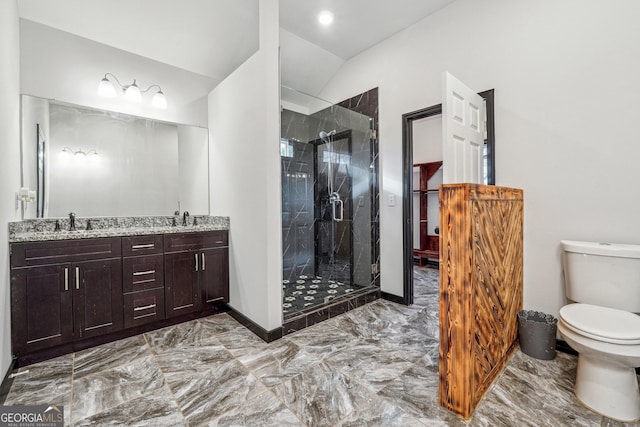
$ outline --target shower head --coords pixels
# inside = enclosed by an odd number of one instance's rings
[[[336,134],[336,130],[333,130],[329,132],[321,131],[319,132],[319,136],[323,142],[330,142],[328,138]]]

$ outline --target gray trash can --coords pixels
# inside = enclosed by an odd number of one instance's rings
[[[551,315],[536,311],[523,310],[518,313],[519,334],[520,346],[523,353],[535,358],[545,360],[550,360],[555,358],[556,354],[556,345],[557,319]]]

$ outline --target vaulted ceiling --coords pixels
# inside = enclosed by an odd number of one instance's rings
[[[214,87],[258,49],[258,0],[18,0],[20,18],[32,21],[211,78]],[[345,61],[449,4],[452,0],[280,0],[281,50],[282,84],[316,95]],[[329,27],[323,27],[317,23],[317,14],[324,9],[332,10],[335,22]]]

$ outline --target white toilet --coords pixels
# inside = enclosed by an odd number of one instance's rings
[[[609,418],[626,422],[640,420],[640,394],[635,368],[640,366],[640,315],[640,264],[640,246],[561,240],[566,293],[566,297],[573,303],[560,308],[558,330],[567,343],[579,353],[575,390],[576,397],[587,407]]]

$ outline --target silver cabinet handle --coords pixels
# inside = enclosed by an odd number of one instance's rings
[[[64,272],[64,277],[65,291],[68,291],[69,289],[69,271],[68,267],[65,267]]]
[[[75,270],[75,278],[76,288],[78,291],[79,287],[79,282],[80,278],[79,267],[76,267]]]
[[[202,265],[201,263],[202,267],[202,271],[204,271],[206,267],[205,266],[205,254],[203,253],[201,254],[202,258]]]
[[[157,307],[156,306],[156,304],[151,304],[146,306],[136,307],[134,308],[134,312],[136,311],[140,311],[149,309]]]
[[[199,270],[198,263],[198,254],[196,254],[198,253],[194,254],[195,262],[195,271],[198,271]]]
[[[132,245],[132,249],[139,249],[154,248],[155,246],[155,244],[153,243],[149,244],[144,244]]]
[[[133,276],[139,276],[143,275],[154,274],[155,273],[155,269],[151,270],[137,272],[133,272]]]

